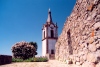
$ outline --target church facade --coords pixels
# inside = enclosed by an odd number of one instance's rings
[[[48,17],[46,22],[43,26],[42,31],[42,56],[47,56],[47,54],[50,58],[51,55],[55,55],[55,43],[57,42],[58,36],[58,29],[57,31],[58,27],[56,22],[56,24],[53,23],[50,9],[48,11]]]

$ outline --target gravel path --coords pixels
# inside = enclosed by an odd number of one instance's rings
[[[14,63],[3,65],[0,66],[1,67],[80,67],[78,66],[72,65],[68,65],[62,62],[55,60],[50,60],[47,62],[24,62]]]

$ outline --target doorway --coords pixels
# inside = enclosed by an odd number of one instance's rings
[[[52,54],[54,54],[54,50],[52,48],[51,53]]]

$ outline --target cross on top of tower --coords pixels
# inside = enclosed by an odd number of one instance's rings
[[[47,23],[50,24],[52,23],[52,18],[50,9],[49,7],[48,14]]]
[[[51,12],[49,7],[48,13],[49,12]]]

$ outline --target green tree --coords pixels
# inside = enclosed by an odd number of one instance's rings
[[[36,50],[36,52],[38,47],[36,42],[29,42],[29,44],[35,47]],[[39,53],[35,52],[35,56],[36,55]]]

